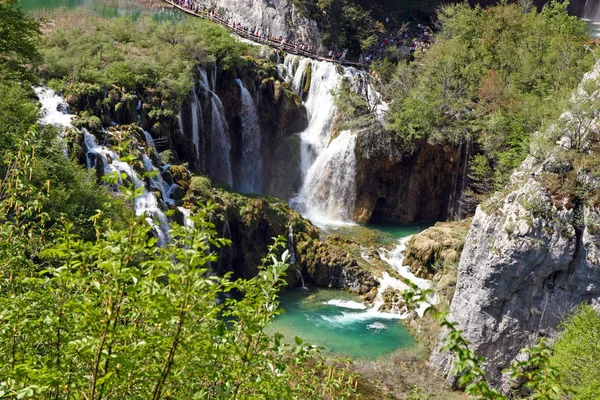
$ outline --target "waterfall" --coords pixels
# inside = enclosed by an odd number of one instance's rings
[[[156,236],[160,246],[165,245],[170,239],[168,234],[169,228],[168,220],[165,214],[159,205],[156,196],[151,192],[147,190],[144,182],[137,174],[131,165],[120,160],[119,155],[115,152],[107,147],[98,145],[95,137],[84,129],[84,141],[86,150],[87,162],[88,168],[96,168],[98,163],[99,158],[102,162],[104,174],[115,172],[125,175],[127,180],[133,183],[135,189],[144,188],[143,193],[134,199],[134,210],[137,216],[144,216]],[[154,178],[150,178],[150,186],[161,193],[162,199],[165,204],[174,204],[173,200],[169,197],[165,182],[159,174]],[[144,152],[142,158],[147,171],[156,169]],[[119,184],[124,185],[123,179],[119,176]]]
[[[242,122],[242,147],[243,149],[241,162],[242,174],[242,180],[239,185],[239,191],[247,193],[261,193],[261,187],[262,166],[261,157],[261,134],[259,124],[259,120],[253,98],[240,79],[235,79],[241,91],[242,108],[241,112]]]
[[[291,223],[288,229],[288,241],[287,243],[290,256],[290,262],[291,266],[296,264],[296,259],[295,246],[293,229]]]
[[[319,156],[307,172],[303,185],[299,194],[292,202],[306,217],[317,224],[332,225],[346,224],[352,220],[356,195],[355,184],[356,159],[355,150],[357,135],[349,131],[342,131]]]
[[[202,118],[202,114],[199,110],[200,106],[197,94],[194,91],[193,101],[191,105],[192,130],[192,137],[196,153],[196,157],[200,157],[199,131],[199,127],[202,123],[198,120]]]
[[[295,92],[303,96],[309,69],[310,69],[310,89],[304,100],[309,120],[308,127],[300,134],[301,144],[301,164],[303,184],[299,192],[289,203],[315,223],[325,225],[336,225],[352,223],[356,193],[355,186],[356,164],[355,152],[357,137],[357,132],[345,131],[332,139],[334,122],[337,112],[332,92],[338,86],[342,79],[347,79],[354,90],[365,97],[377,116],[383,120],[388,107],[381,101],[382,97],[375,89],[368,74],[350,67],[341,67],[331,63],[318,61],[296,56],[287,56],[284,61],[287,81]]]
[[[469,159],[471,155],[473,146],[471,137],[461,139],[459,150],[459,156],[458,163],[461,170],[460,175],[457,176],[448,204],[448,208],[447,213],[448,219],[460,219],[464,218],[464,213],[462,199],[468,180],[468,171]]]
[[[199,75],[199,84],[201,88],[207,92],[211,102],[211,122],[210,149],[208,171],[210,177],[216,180],[232,186],[233,182],[230,156],[231,148],[231,144],[229,134],[229,128],[224,113],[224,107],[219,97],[214,91],[216,83],[216,70],[212,70],[210,81],[206,70],[200,68]]]
[[[404,266],[403,263],[406,251],[406,245],[411,236],[399,240],[397,245],[390,250],[383,248],[379,250],[380,259],[389,265],[401,278],[414,284],[422,290],[433,289],[433,283],[428,280],[416,277],[412,272],[409,266]],[[383,272],[378,290],[378,294],[373,307],[376,311],[384,303],[383,294],[387,288],[391,288],[401,292],[409,289],[408,285],[400,280],[390,276],[387,272]],[[416,310],[418,314],[421,318],[428,307],[439,303],[439,297],[436,293],[426,297],[427,302],[420,302]]]
[[[73,115],[68,113],[69,107],[62,97],[57,95],[52,89],[45,87],[34,87],[34,90],[41,104],[42,112],[42,117],[40,121],[43,124],[52,125],[62,127],[72,127],[71,122]]]
[[[583,15],[583,19],[588,22],[592,31],[592,37],[596,38],[600,38],[600,3],[596,0],[586,0]]]

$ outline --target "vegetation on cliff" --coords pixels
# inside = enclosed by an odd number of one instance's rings
[[[532,134],[548,120],[556,117],[564,100],[568,98],[586,71],[591,68],[593,61],[592,53],[586,43],[587,28],[584,22],[567,14],[562,3],[553,0],[538,13],[534,8],[525,13],[521,5],[504,3],[490,8],[471,7],[465,3],[443,7],[438,15],[440,28],[434,45],[425,53],[417,55],[417,61],[407,66],[401,63],[393,76],[382,75],[384,92],[392,102],[389,118],[390,126],[409,153],[419,140],[426,139],[431,143],[459,143],[472,140],[476,145],[475,155],[471,159],[470,177],[472,182],[467,199],[476,204],[489,192],[504,185],[510,173],[527,155]]]

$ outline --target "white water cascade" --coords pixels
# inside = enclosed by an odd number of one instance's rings
[[[201,69],[199,83],[201,88],[207,92],[211,102],[211,123],[210,146],[210,163],[207,165],[209,174],[212,178],[232,186],[233,182],[230,156],[231,148],[228,125],[224,115],[224,107],[218,95],[214,92],[216,83],[216,79],[215,74],[211,74],[211,80],[209,81],[206,70]]]
[[[307,129],[300,134],[301,142],[301,163],[303,183],[298,195],[289,202],[313,222],[319,225],[341,225],[351,223],[355,204],[355,181],[356,165],[355,150],[357,134],[350,131],[344,131],[332,140],[333,126],[337,111],[332,93],[344,77],[353,84],[359,81],[368,82],[368,75],[353,68],[341,68],[331,63],[320,62],[296,56],[287,56],[284,62],[287,80],[295,92],[302,96],[304,89],[307,72],[310,67],[310,89],[305,100],[309,121]],[[372,95],[374,100],[379,97]]]
[[[168,233],[169,229],[168,219],[159,205],[156,196],[151,192],[146,189],[145,183],[137,174],[131,165],[120,160],[119,155],[108,147],[98,145],[95,137],[85,129],[83,129],[87,164],[88,168],[98,168],[98,159],[100,159],[102,164],[104,174],[117,172],[126,176],[126,180],[131,181],[136,189],[140,188],[144,189],[143,194],[134,199],[134,209],[137,216],[146,216],[146,221],[151,225],[156,236],[159,244],[161,246],[167,243],[169,239]],[[150,178],[150,187],[160,191],[164,204],[174,204],[174,201],[169,197],[170,189],[158,173],[155,178]],[[156,169],[145,153],[143,153],[142,159],[147,172]],[[119,185],[125,184],[119,175]]]
[[[600,2],[597,0],[586,0],[584,10],[583,19],[588,22],[592,31],[592,37],[596,38],[600,38]]]
[[[61,127],[72,127],[71,122],[73,115],[68,112],[69,107],[62,97],[56,94],[52,89],[45,87],[35,87],[34,90],[41,104],[42,117],[40,121],[41,123]]]
[[[385,262],[404,279],[414,284],[422,290],[432,289],[433,285],[431,281],[416,277],[412,272],[409,266],[404,266],[403,263],[406,251],[406,245],[411,236],[399,240],[397,245],[390,250],[383,248],[379,250],[380,259]],[[402,291],[409,289],[408,285],[400,280],[393,277],[387,273],[383,272],[376,300],[373,308],[378,309],[383,303],[383,294],[386,289],[390,288]],[[416,311],[419,316],[423,317],[425,310],[431,305],[439,304],[439,297],[436,295],[426,297],[427,302],[420,303]]]
[[[240,79],[235,79],[241,91],[242,107],[241,113],[242,121],[242,146],[243,150],[241,163],[242,175],[238,190],[245,193],[261,193],[262,162],[261,159],[261,135],[258,116],[253,98]]]

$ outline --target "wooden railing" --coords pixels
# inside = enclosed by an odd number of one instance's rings
[[[187,8],[169,0],[162,0],[179,9],[186,13],[213,21],[226,28],[233,33],[239,36],[257,43],[265,45],[278,50],[282,50],[288,53],[302,56],[321,61],[329,62],[347,66],[352,66],[361,69],[368,69],[368,63],[358,60],[348,59],[344,57],[338,58],[328,56],[314,51],[310,51],[303,49],[299,46],[285,41],[276,40],[272,38],[254,34],[227,22],[227,21],[218,14],[207,10],[200,10],[197,12],[193,9]]]

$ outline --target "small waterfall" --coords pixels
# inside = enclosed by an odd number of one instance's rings
[[[592,37],[597,39],[600,38],[600,2],[597,0],[586,0],[583,15],[583,19],[588,22],[589,25],[592,30]]]
[[[233,183],[230,157],[231,145],[229,135],[229,130],[227,122],[225,118],[223,106],[220,98],[211,92],[211,107],[212,111],[211,118],[211,162],[209,166],[209,175],[219,181],[226,183],[231,187]]]
[[[426,290],[433,288],[433,283],[428,280],[416,277],[412,272],[409,266],[404,266],[403,263],[406,251],[406,245],[411,236],[399,240],[397,245],[393,249],[389,250],[382,248],[379,250],[380,259],[386,263],[404,279],[409,281],[421,289]],[[400,280],[390,276],[387,272],[383,272],[376,300],[373,309],[378,310],[383,304],[383,294],[387,288],[391,288],[401,292],[410,288]],[[430,305],[434,305],[439,303],[439,296],[435,294],[426,298],[427,302],[419,303],[417,310],[418,315],[422,317],[425,311]]]
[[[161,246],[165,245],[170,239],[168,234],[169,228],[168,219],[159,205],[156,196],[151,192],[147,190],[144,182],[133,169],[131,165],[120,160],[118,154],[107,147],[98,145],[95,137],[84,129],[84,140],[86,151],[87,164],[88,168],[97,168],[99,158],[102,162],[103,170],[104,174],[115,172],[125,175],[127,180],[133,183],[135,188],[144,188],[144,193],[134,199],[134,209],[137,216],[146,216],[146,220],[151,227],[158,240],[158,244]],[[174,204],[173,200],[168,195],[169,189],[166,188],[167,185],[159,174],[154,178],[150,178],[150,186],[160,192],[164,204]],[[149,171],[156,169],[144,151],[142,158],[146,169]],[[119,177],[119,185],[125,185],[121,177]]]
[[[472,138],[468,137],[462,139],[459,148],[459,158],[458,163],[461,170],[460,175],[457,176],[448,204],[448,219],[461,219],[465,217],[463,208],[462,197],[466,188],[468,180],[468,169],[469,161],[473,148]]]
[[[224,113],[224,107],[219,97],[214,91],[216,83],[216,70],[213,69],[209,82],[208,72],[204,69],[199,69],[199,82],[200,87],[207,92],[210,97],[211,105],[211,124],[210,149],[208,171],[210,177],[216,180],[232,186],[233,182],[230,156],[231,148],[231,144],[229,134],[229,128]]]
[[[191,105],[192,130],[192,137],[196,153],[196,157],[200,158],[200,136],[199,127],[203,123],[199,120],[202,118],[202,114],[199,110],[200,106],[197,94],[194,91],[193,101]]]
[[[290,256],[290,264],[295,266],[296,262],[296,258],[295,245],[293,229],[291,223],[288,229],[288,240],[287,244]]]
[[[305,282],[303,278],[303,276],[301,272],[298,268],[295,268],[295,269],[299,275],[301,279],[302,289],[304,290],[308,290],[308,289],[305,284]]]
[[[71,122],[74,115],[69,113],[69,107],[62,97],[56,94],[52,89],[45,87],[35,87],[34,90],[41,104],[42,112],[42,117],[40,121],[43,124],[53,125],[66,128],[72,126]]]
[[[242,171],[242,181],[239,186],[239,191],[247,193],[261,193],[261,187],[262,166],[261,155],[261,135],[258,116],[253,98],[240,79],[235,79],[241,91],[242,107],[241,113],[242,119],[242,144],[243,150],[241,163]]]

